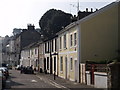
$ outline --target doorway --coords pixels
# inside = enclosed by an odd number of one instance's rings
[[[77,82],[77,60],[75,60],[75,68],[74,72],[75,70],[74,74],[75,78],[75,82]]]
[[[68,74],[68,66],[67,61],[68,63],[67,58],[66,56],[65,58],[65,79],[69,79],[67,78]]]

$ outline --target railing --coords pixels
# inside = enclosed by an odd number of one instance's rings
[[[107,64],[86,64],[86,71],[91,71],[91,70],[95,72],[107,72]]]

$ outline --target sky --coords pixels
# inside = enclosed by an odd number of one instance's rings
[[[13,29],[16,28],[26,29],[27,28],[27,24],[34,24],[35,26],[35,28],[40,28],[39,25],[39,21],[40,19],[44,14],[46,12],[49,10],[55,8],[53,9],[61,10],[67,13],[71,13],[72,15],[76,15],[77,13],[77,2],[79,1],[79,6],[80,4],[79,10],[83,11],[87,8],[89,8],[89,11],[92,7],[93,9],[94,10],[99,9],[115,1],[115,0],[0,0],[0,36],[4,37],[4,36],[8,35],[11,36],[12,34]]]

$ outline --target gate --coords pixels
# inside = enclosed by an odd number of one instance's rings
[[[86,71],[89,71],[90,73],[89,72],[90,76],[90,84],[93,85],[95,84],[95,76],[94,72],[107,72],[107,64],[86,64]]]

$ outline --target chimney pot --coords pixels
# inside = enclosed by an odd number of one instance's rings
[[[95,10],[98,11],[98,9]]]
[[[91,8],[91,12],[93,12],[93,8]]]
[[[86,8],[86,12],[88,12],[88,8]]]

